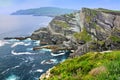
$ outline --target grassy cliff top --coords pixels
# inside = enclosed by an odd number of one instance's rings
[[[51,75],[49,79],[47,80],[119,80],[120,74],[119,76],[120,72],[120,51],[110,51],[108,52],[90,52],[82,56],[71,59],[69,59],[60,64],[59,64],[54,68],[50,71]]]

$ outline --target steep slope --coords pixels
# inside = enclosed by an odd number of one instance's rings
[[[31,36],[32,39],[36,39],[48,44],[61,45],[68,48],[68,47],[73,50],[75,50],[75,52],[70,54],[70,57],[72,57],[72,59],[69,59],[53,68],[53,69],[48,71],[47,73],[42,75],[41,77],[42,79],[47,77],[48,79],[49,80],[69,80],[67,79],[74,80],[80,80],[78,79],[85,80],[89,80],[88,78],[90,78],[90,80],[96,80],[96,79],[101,80],[101,78],[106,79],[111,79],[109,80],[118,79],[119,74],[117,76],[119,69],[118,70],[119,64],[119,56],[120,51],[108,52],[109,53],[103,52],[101,54],[101,51],[110,50],[119,50],[120,48],[120,12],[118,11],[109,10],[100,8],[98,9],[81,8],[83,9],[81,11],[70,14],[63,15],[59,16],[56,16],[49,24],[47,28],[42,28],[34,32]],[[87,53],[89,54],[84,54]],[[114,75],[113,73],[114,71]]]
[[[41,42],[46,42],[48,44],[54,44],[54,42],[59,45],[59,44],[63,44],[63,42],[67,42],[71,40],[73,36],[74,33],[76,32],[80,32],[80,26],[79,19],[78,15],[79,17],[78,13],[72,13],[74,14],[69,14],[58,16],[55,17],[49,24],[47,28],[42,28],[34,32],[31,36],[32,39],[36,39],[39,40],[40,38]]]
[[[87,52],[92,51],[100,51],[109,50],[116,49],[120,49],[120,12],[116,11],[109,10],[97,9],[93,9],[83,8],[81,12],[80,11],[81,16],[85,16],[84,17],[82,20],[83,23],[82,24],[84,25],[82,30],[84,30],[76,35],[80,36],[77,38],[84,41],[85,41],[87,42],[83,45],[78,47],[78,49],[74,55],[77,56],[75,55],[80,55]],[[82,35],[85,34],[87,35]],[[91,35],[91,39],[90,37]],[[89,34],[86,34],[87,33]]]
[[[69,59],[63,62],[56,66],[47,73],[43,75],[42,75],[40,79],[43,80],[119,80],[120,64],[119,59],[120,61],[120,51],[114,51],[110,52],[110,51],[108,52],[91,52],[81,56],[71,59]]]
[[[31,37],[33,39],[39,39],[42,41],[40,42],[45,42],[48,44],[54,44],[54,43],[58,45],[61,44],[64,46],[69,47],[72,49],[76,50],[75,53],[70,55],[72,57],[78,56],[90,51],[100,51],[109,50],[120,49],[120,13],[119,11],[115,11],[104,9],[98,8],[100,9],[96,9],[82,8],[82,10],[81,11],[70,14],[62,15],[60,16],[56,16],[50,23],[47,28],[40,29],[34,32]]]

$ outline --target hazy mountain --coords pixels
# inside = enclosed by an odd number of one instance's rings
[[[66,9],[53,7],[43,7],[39,8],[36,8],[23,10],[19,10],[11,14],[14,15],[28,15],[41,16],[58,16],[59,15],[71,13],[77,11],[77,10],[70,9]]]

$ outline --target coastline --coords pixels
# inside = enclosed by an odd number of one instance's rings
[[[38,40],[42,43],[39,44],[39,46],[33,48],[34,51],[39,50],[44,48],[46,49],[50,49],[53,53],[52,55],[58,56],[60,55],[59,53],[64,54],[61,52],[58,51],[63,51],[70,50],[70,53],[74,50],[72,54],[69,55],[69,56],[72,60],[73,58],[81,56],[89,52],[99,52],[113,50],[119,50],[120,48],[120,39],[119,30],[120,30],[118,21],[120,21],[120,17],[118,13],[116,15],[115,12],[107,12],[103,10],[95,9],[84,8],[79,12],[58,16],[57,16],[49,23],[47,27],[41,28],[33,32],[31,36],[28,38],[31,38],[33,40]],[[55,66],[54,67],[48,70],[47,72],[40,76],[40,79],[49,78],[51,74],[50,75],[50,70],[54,68]],[[13,38],[4,38],[7,39],[14,39],[23,40],[27,38],[28,37],[15,37]],[[54,54],[58,52],[59,55],[56,54]],[[107,21],[108,23],[105,22]],[[51,62],[53,61],[48,61]]]

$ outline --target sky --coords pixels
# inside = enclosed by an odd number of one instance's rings
[[[65,8],[72,9],[76,9],[80,10],[82,7],[95,8],[104,8],[109,9],[120,10],[120,0],[0,0],[0,14],[9,14],[16,11],[16,10],[25,9],[33,8],[46,7],[56,7]]]

